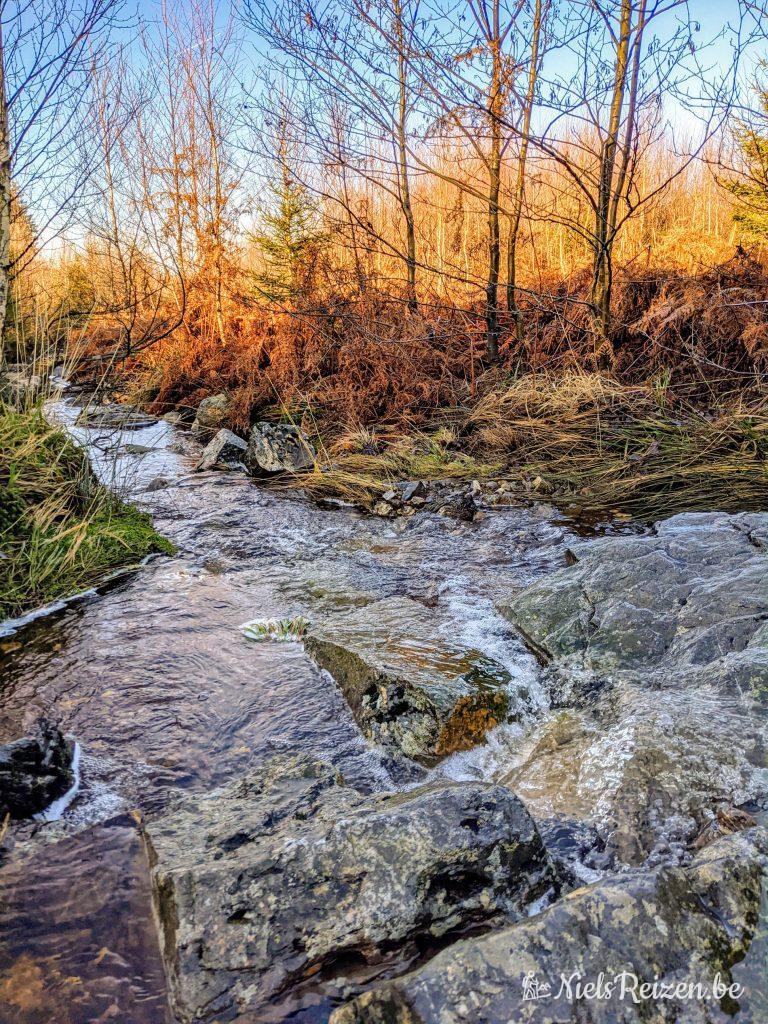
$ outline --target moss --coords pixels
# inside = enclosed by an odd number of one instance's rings
[[[55,599],[92,587],[113,571],[136,563],[152,552],[173,553],[173,545],[154,531],[150,517],[120,500],[96,481],[84,452],[62,430],[49,426],[40,408],[20,412],[0,402],[0,614],[0,618],[17,615]]]

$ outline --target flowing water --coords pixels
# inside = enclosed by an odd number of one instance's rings
[[[78,785],[46,820],[17,828],[0,879],[0,1021],[16,1024],[78,1024],[95,1021],[161,1024],[166,1018],[163,976],[152,921],[144,853],[133,815],[153,814],[184,792],[204,791],[235,777],[276,750],[307,751],[335,764],[349,782],[367,791],[407,785],[422,771],[366,744],[333,680],[310,661],[299,643],[253,643],[238,628],[252,618],[313,618],[397,594],[440,608],[440,626],[447,637],[499,660],[531,696],[533,720],[547,713],[537,665],[493,603],[563,563],[571,528],[542,507],[498,509],[471,526],[431,514],[392,521],[367,517],[349,508],[319,509],[296,492],[267,489],[238,473],[192,473],[196,444],[165,422],[121,433],[74,428],[75,408],[61,404],[56,411],[89,448],[99,476],[153,515],[157,528],[179,547],[176,556],[158,558],[47,615],[0,626],[0,743],[27,733],[42,713],[79,744]],[[499,728],[484,748],[448,759],[438,770],[457,778],[491,776],[520,740],[526,724]],[[147,490],[161,476],[168,486]]]

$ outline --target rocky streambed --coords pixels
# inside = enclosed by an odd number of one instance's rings
[[[146,509],[179,549],[46,616],[0,626],[0,737],[17,800],[0,859],[0,1020],[11,1022],[312,1022],[398,1024],[768,1020],[768,846],[764,826],[768,804],[768,515],[685,515],[639,532],[585,537],[547,506],[492,506],[473,523],[423,510],[402,518],[374,518],[346,508],[320,510],[299,495],[265,490],[239,470],[241,446],[230,442],[198,472],[201,441],[163,422],[102,420],[73,427],[93,453],[96,470]],[[19,804],[20,781],[34,776],[38,760],[54,813]]]

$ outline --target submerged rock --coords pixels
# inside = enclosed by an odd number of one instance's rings
[[[455,751],[468,749],[483,741],[486,731],[511,717],[510,692],[511,676],[501,665],[476,650],[461,647],[445,638],[441,631],[442,622],[436,614],[410,598],[392,597],[328,619],[312,628],[304,639],[305,647],[318,664],[331,673],[346,698],[361,729],[369,739],[396,747],[413,759],[428,765]]]
[[[244,462],[247,447],[246,442],[231,431],[223,427],[208,444],[204,450],[200,460],[194,468],[198,471],[207,471],[215,468],[226,469],[245,469]]]
[[[528,905],[552,887],[552,870],[534,823],[519,800],[505,788],[445,781],[403,793],[365,796],[344,785],[329,766],[308,758],[280,757],[235,783],[198,799],[147,825],[159,911],[176,1012],[181,1021],[229,1021],[248,1013],[248,1019],[270,1020],[268,1005],[298,1004],[303,997],[351,995],[363,989],[366,980],[413,958],[427,956],[430,948],[470,929],[519,920]]]
[[[768,801],[768,540],[768,515],[686,514],[657,525],[652,535],[607,538],[574,547],[575,564],[532,586],[512,600],[505,611],[549,665],[545,677],[557,706],[576,708],[570,736],[557,741],[558,722],[546,723],[528,760],[504,780],[529,801],[534,813],[579,813],[599,825],[615,855],[633,864],[650,855],[666,857],[674,846],[679,855],[721,808]],[[562,787],[546,781],[562,776]]]
[[[157,422],[157,418],[137,408],[117,403],[111,403],[102,405],[90,405],[83,408],[79,413],[76,421],[77,425],[93,428],[101,428],[121,430],[128,429],[138,429],[153,425]]]
[[[72,766],[72,746],[58,730],[44,723],[40,723],[35,736],[18,739],[0,746],[0,823],[7,814],[14,819],[29,818],[45,809],[55,800],[65,794],[75,781]]]
[[[194,435],[204,439],[212,437],[226,422],[229,416],[231,407],[231,400],[226,394],[222,393],[203,399],[198,407],[195,418],[191,428]]]
[[[288,424],[276,424],[262,422],[254,425],[249,438],[246,461],[249,470],[256,475],[260,475],[281,472],[297,472],[313,467],[316,456],[314,449],[308,439],[298,427]]]
[[[765,985],[766,936],[757,929],[763,891],[767,880],[765,831],[758,829],[719,840],[698,855],[689,867],[618,875],[572,893],[531,919],[476,939],[455,944],[414,973],[370,991],[332,1015],[330,1024],[563,1024],[588,1021],[592,1024],[683,1022],[701,1024],[737,1020],[760,1024],[768,1007]],[[639,985],[654,982],[665,987],[645,996]],[[583,986],[599,984],[601,988],[585,995]],[[747,989],[728,991],[733,983]]]

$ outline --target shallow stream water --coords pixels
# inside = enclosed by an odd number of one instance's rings
[[[163,975],[153,926],[143,851],[132,815],[154,813],[185,792],[203,791],[232,779],[276,750],[306,751],[335,764],[349,782],[364,790],[389,789],[416,781],[422,771],[367,744],[331,678],[312,663],[299,643],[253,643],[239,629],[253,618],[318,617],[382,597],[403,595],[440,609],[440,626],[447,639],[480,650],[504,664],[516,686],[524,685],[531,697],[531,726],[547,712],[536,663],[493,604],[563,563],[571,528],[544,507],[496,509],[474,525],[428,514],[392,521],[368,517],[348,508],[319,509],[295,491],[267,489],[238,473],[192,473],[198,448],[188,436],[164,422],[120,433],[74,428],[75,407],[60,404],[55,411],[88,447],[100,477],[153,516],[158,529],[179,547],[175,557],[160,557],[47,615],[0,626],[0,743],[27,733],[42,713],[79,743],[79,784],[58,809],[59,819],[19,827],[0,875],[0,1022],[76,1024],[95,1021],[162,1024],[166,1017]],[[524,723],[496,730],[485,747],[449,758],[437,770],[455,778],[495,777],[505,771],[528,726]],[[168,486],[146,490],[160,476]]]

